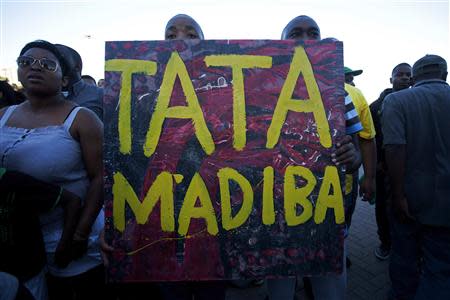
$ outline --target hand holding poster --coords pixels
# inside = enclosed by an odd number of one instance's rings
[[[342,46],[341,42],[327,41],[304,44],[293,41],[189,41],[111,42],[106,44],[105,143],[107,238],[116,250],[109,272],[116,281],[202,280],[294,275],[299,274],[315,275],[338,272],[342,269],[342,254],[344,211],[340,172],[330,159],[334,146],[344,134],[344,104]]]

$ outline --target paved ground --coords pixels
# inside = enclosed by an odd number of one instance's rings
[[[388,270],[388,260],[384,261],[378,260],[374,255],[374,250],[379,244],[377,233],[377,228],[375,218],[375,207],[365,202],[359,201],[353,217],[351,229],[348,242],[349,250],[349,257],[353,263],[351,267],[348,271],[348,286],[347,291],[348,299],[360,299],[369,300],[387,299],[387,295],[390,285]]]
[[[351,230],[348,239],[348,255],[352,262],[352,266],[348,271],[348,279],[347,298],[351,300],[370,300],[387,299],[387,293],[389,289],[388,261],[380,261],[376,259],[373,253],[374,249],[378,246],[377,228],[375,218],[374,206],[359,200],[353,217]],[[227,292],[227,300],[264,300],[266,296],[266,287],[264,283],[262,286],[241,289],[235,288],[229,288]],[[302,286],[299,286],[296,295],[296,299],[308,299],[305,295]]]

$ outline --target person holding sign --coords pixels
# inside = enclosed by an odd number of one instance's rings
[[[162,285],[161,290],[164,299],[184,300],[192,299],[193,296],[196,299],[202,299],[206,300],[211,298],[213,294],[215,299],[225,299],[226,289],[226,281],[200,281],[198,282],[189,282],[167,283]],[[166,25],[165,34],[165,40],[175,40],[198,39],[203,40],[204,38],[203,31],[197,22],[190,16],[183,14],[178,14],[170,19]]]
[[[103,209],[103,185],[102,162],[103,128],[102,123],[94,113],[87,109],[79,107],[63,98],[62,87],[67,81],[68,64],[65,58],[54,44],[41,40],[25,44],[18,58],[18,77],[25,89],[28,100],[19,105],[11,106],[0,111],[1,123],[0,134],[2,138],[0,142],[1,167],[27,174],[37,179],[60,186],[81,198],[83,206],[71,244],[74,260],[64,269],[56,264],[54,257],[64,227],[64,211],[59,206],[47,214],[39,216],[47,255],[47,266],[49,271],[48,284],[50,299],[77,299],[100,298],[103,293],[104,277],[100,254],[98,250],[98,237],[104,222]]]
[[[180,300],[184,299],[188,300],[193,298],[197,299],[209,299],[213,294],[215,299],[225,299],[226,287],[226,281],[201,281],[199,282],[184,282],[164,284],[161,289],[162,294],[164,299],[173,299]],[[202,30],[198,23],[190,16],[183,14],[178,14],[170,19],[166,25],[165,34],[165,40],[175,40],[198,39],[202,40],[205,38]]]
[[[163,299],[176,299],[174,300],[192,299],[193,295],[197,299],[210,299],[212,294],[216,300],[225,299],[226,285],[226,281],[200,281],[198,282],[190,282],[164,283],[160,285],[161,294]],[[164,35],[166,40],[174,40],[197,39],[203,40],[204,36],[201,28],[197,22],[190,16],[183,14],[178,14],[170,19],[167,24]],[[109,264],[109,255],[115,249],[105,242],[104,235],[102,235],[100,240],[103,258],[105,265]],[[141,286],[130,286],[130,289],[124,287],[120,287],[119,293],[123,295],[125,299],[137,297],[143,293],[135,293],[134,289],[139,289]],[[151,284],[147,284],[143,289],[153,288]],[[152,294],[155,295],[156,291]]]
[[[197,22],[191,17],[187,15],[183,14],[178,14],[170,19],[166,25],[165,34],[165,40],[177,40],[194,39],[198,39],[203,40],[204,36],[201,28]]]
[[[345,299],[346,281],[346,267],[344,262],[342,275],[330,276],[312,277],[311,281],[315,299]],[[320,29],[316,22],[312,18],[302,15],[293,19],[287,24],[282,33],[282,39],[290,39],[308,41],[321,40]],[[350,97],[347,95],[345,99],[346,115],[345,113],[346,123],[346,137],[347,147],[350,143],[358,148],[358,141],[355,136],[359,132],[363,129],[357,113]],[[268,279],[269,299],[293,299],[295,286],[295,278],[290,279]],[[351,160],[346,160],[347,167],[346,172],[350,174],[356,170],[361,163],[361,158],[359,153],[353,155]],[[344,260],[345,258],[345,242],[344,244]]]

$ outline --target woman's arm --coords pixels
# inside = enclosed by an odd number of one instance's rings
[[[103,205],[103,124],[94,113],[86,109],[81,109],[75,120],[73,128],[73,134],[79,141],[85,166],[90,182],[80,217],[76,229],[74,236],[74,244],[75,256],[80,256],[85,252],[87,245],[87,240],[91,231],[91,228],[95,221]]]
[[[57,246],[55,254],[55,262],[60,268],[64,268],[71,262],[72,258],[72,251],[71,242],[73,238],[79,218],[79,216],[81,209],[81,200],[75,195],[66,190],[62,190],[60,203],[64,209],[64,225],[62,234]]]

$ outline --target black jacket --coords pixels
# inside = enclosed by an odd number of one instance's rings
[[[388,88],[382,92],[377,100],[370,104],[370,110],[374,124],[375,130],[377,134],[376,135],[377,158],[378,162],[385,166],[385,160],[383,148],[383,135],[381,123],[381,114],[383,102],[386,96],[393,92],[393,88]]]

